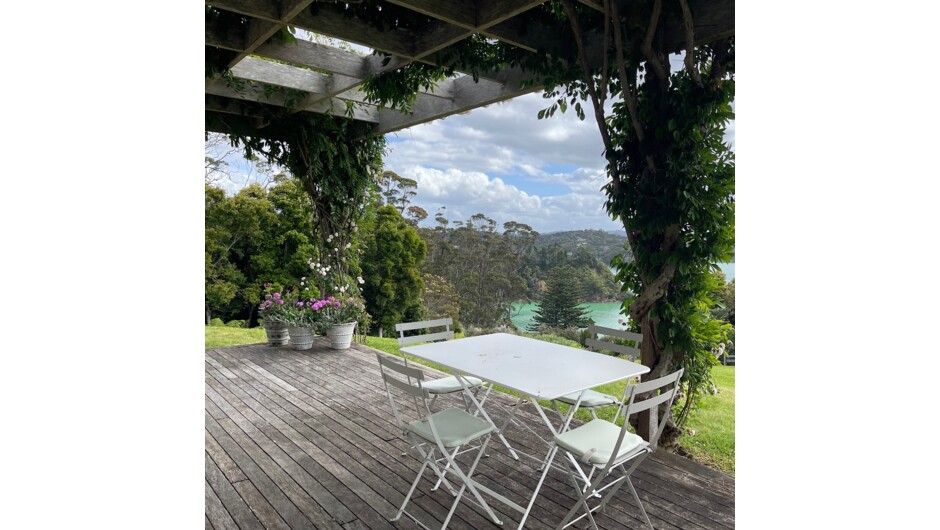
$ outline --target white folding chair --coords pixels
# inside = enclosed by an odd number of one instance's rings
[[[665,425],[675,398],[683,370],[681,369],[669,375],[653,380],[629,386],[613,422],[595,419],[585,424],[557,435],[551,457],[552,461],[559,451],[565,451],[570,458],[565,458],[569,476],[579,496],[577,503],[571,508],[555,530],[561,530],[575,523],[584,517],[588,517],[594,529],[599,530],[592,514],[604,508],[623,483],[627,484],[648,525],[653,528],[645,509],[630,479],[630,475],[636,468],[652,451]],[[628,430],[629,416],[667,403],[666,411],[649,443]],[[589,484],[582,486],[578,477],[584,477],[584,473],[573,459],[590,466]],[[596,506],[590,508],[587,499],[609,489]],[[618,468],[623,474],[602,487],[598,486]],[[622,412],[623,424],[620,428],[615,423]],[[572,519],[580,507],[586,512],[576,518]]]
[[[449,327],[454,323],[451,317],[439,319],[396,324],[394,329],[401,334],[397,340],[399,347],[417,343],[454,339],[454,333]],[[429,406],[433,408],[438,396],[460,392],[464,400],[465,407],[470,411],[466,396],[462,394],[464,388],[460,381],[454,376],[447,376],[442,378],[425,381],[424,388],[433,396]],[[464,377],[469,388],[477,390],[483,386],[483,381],[477,377]],[[415,335],[405,336],[405,331],[431,329],[444,327],[444,331],[432,332]],[[407,357],[404,364],[408,365]]]
[[[454,324],[451,317],[438,319],[395,324],[395,329],[401,335],[397,340],[399,347],[413,344],[427,342],[446,341],[454,338],[454,332],[449,328]],[[459,392],[464,403],[466,410],[475,416],[479,413],[471,410],[471,404],[468,400],[460,380],[452,375],[423,382],[423,388],[432,396],[429,406],[432,410],[438,397]],[[492,385],[472,376],[462,376],[469,390],[474,391],[474,396],[478,396],[479,390],[485,387],[486,391],[478,402],[481,407],[486,401],[492,389]],[[519,460],[518,456],[501,432],[497,432],[500,441],[507,448],[514,459]],[[429,333],[405,336],[405,331],[420,330],[429,329]],[[405,365],[409,365],[407,356],[403,356]],[[436,328],[444,328],[444,331],[432,331]]]
[[[643,338],[641,334],[605,327],[591,325],[587,328],[591,335],[584,343],[594,351],[607,350],[626,357],[631,360],[638,358],[640,354],[640,346]],[[552,405],[563,421],[567,421],[566,416],[560,411],[557,402],[561,402],[569,405],[568,416],[573,416],[577,408],[589,409],[593,418],[597,420],[596,409],[602,407],[617,405],[621,401],[616,397],[587,389],[579,402],[580,392],[571,393],[552,401]],[[599,340],[598,335],[602,335],[630,340],[636,343],[636,347]]]
[[[406,366],[378,353],[377,357],[391,408],[398,426],[414,451],[419,455],[423,463],[400,508],[391,521],[397,521],[403,513],[424,528],[429,530],[427,526],[405,510],[426,469],[430,467],[441,483],[456,497],[440,529],[446,529],[464,493],[467,489],[495,524],[503,524],[483,498],[471,479],[496,426],[459,408],[448,408],[432,414],[428,401],[431,394],[424,388],[424,375],[421,370]],[[461,447],[477,440],[482,440],[476,456],[465,473],[454,460]],[[456,491],[446,476],[453,474],[463,484]],[[414,409],[397,406],[402,398],[413,403]],[[409,422],[409,414],[415,418]]]

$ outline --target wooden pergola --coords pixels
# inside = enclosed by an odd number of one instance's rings
[[[351,0],[345,3],[328,0],[214,0],[206,2],[206,61],[205,113],[207,131],[228,132],[234,127],[256,129],[259,136],[280,115],[309,112],[347,116],[372,124],[375,134],[385,134],[543,89],[527,71],[513,67],[447,79],[431,91],[419,93],[409,113],[368,103],[360,86],[367,77],[391,71],[414,61],[451,67],[456,46],[476,35],[534,53],[543,53],[562,58],[575,56],[573,40],[546,25],[545,0]],[[697,45],[734,35],[734,0],[689,0],[689,6],[695,16],[694,33]],[[362,56],[350,51],[297,38],[296,42],[284,42],[276,37],[287,26],[371,48],[385,55]],[[665,21],[662,39],[675,51],[683,50],[685,35],[681,18]],[[602,60],[602,35],[596,30],[587,34],[589,58]],[[600,10],[600,0],[580,0],[582,4]],[[631,2],[617,0],[627,12]]]

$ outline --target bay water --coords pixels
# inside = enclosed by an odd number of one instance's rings
[[[588,311],[588,315],[600,326],[618,329],[623,329],[626,327],[619,324],[618,320],[628,318],[620,314],[621,302],[607,302],[605,303],[590,303],[582,304]],[[534,312],[539,305],[535,303],[514,303],[511,318],[514,325],[521,330],[527,330],[534,318]],[[726,281],[731,281],[735,275],[735,263],[717,264],[726,276]]]

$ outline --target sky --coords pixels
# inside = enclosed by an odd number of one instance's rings
[[[537,119],[537,112],[553,103],[537,92],[386,135],[388,150],[384,159],[385,169],[418,181],[417,195],[411,202],[429,211],[428,225],[441,208],[450,221],[464,220],[480,212],[502,224],[508,221],[523,222],[541,233],[582,229],[623,230],[622,225],[611,220],[603,208],[605,197],[601,189],[605,181],[603,145],[589,101],[584,103],[585,121],[579,120],[573,109],[542,120]],[[232,192],[250,181],[248,166],[235,154],[228,158],[238,169],[225,187]],[[681,54],[672,56],[673,71],[682,68]],[[734,125],[732,121],[725,140],[734,146]]]

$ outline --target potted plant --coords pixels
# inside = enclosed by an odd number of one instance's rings
[[[351,345],[353,333],[358,320],[365,313],[365,306],[361,299],[355,296],[342,296],[338,298],[331,296],[324,300],[319,310],[320,320],[325,333],[330,339],[330,346],[334,349],[348,349]]]
[[[301,278],[301,289],[295,289],[286,297],[284,322],[286,322],[291,345],[295,350],[309,350],[312,346],[318,319],[316,312],[313,308],[318,301],[310,296],[311,288],[304,285],[305,278]]]
[[[284,319],[287,310],[286,303],[279,288],[270,283],[264,283],[264,297],[259,307],[259,312],[264,329],[270,346],[280,346],[287,345],[289,340],[288,329],[287,325]]]

